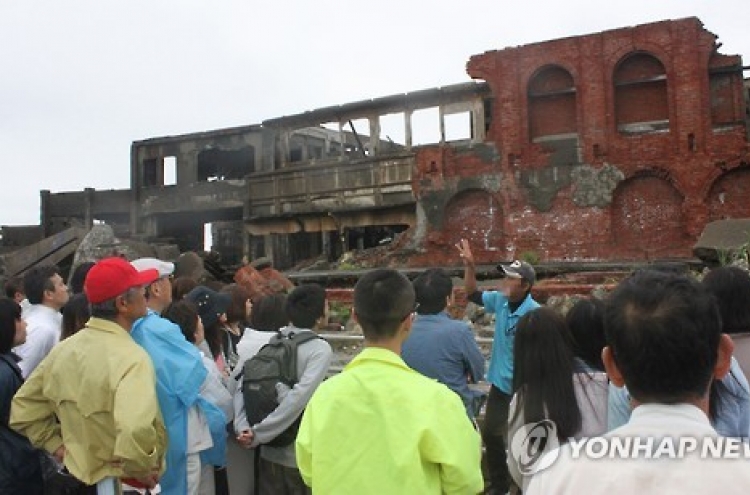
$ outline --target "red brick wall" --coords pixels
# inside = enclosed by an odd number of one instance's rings
[[[722,175],[714,184],[708,197],[709,213],[710,220],[717,220],[729,218],[750,218],[750,168],[741,168]]]
[[[511,259],[529,250],[544,260],[646,259],[656,257],[690,256],[692,246],[709,219],[750,215],[746,193],[750,188],[749,155],[742,81],[738,75],[709,77],[709,68],[720,70],[741,65],[741,57],[715,54],[716,36],[704,29],[699,19],[687,18],[544,42],[477,55],[468,60],[467,71],[473,78],[486,80],[492,91],[492,121],[485,146],[459,151],[446,146],[419,151],[414,182],[416,196],[426,210],[440,204],[446,208],[444,218],[430,217],[423,240],[430,254],[429,262],[459,263],[452,241],[464,236],[471,237],[480,263]],[[572,171],[583,164],[599,171],[606,165],[620,172],[612,187],[597,188],[592,200],[579,193]],[[669,118],[669,129],[658,133],[630,134],[618,131],[618,123]],[[577,133],[579,142],[562,155],[547,143],[532,143],[534,137],[563,133]],[[665,73],[666,81],[633,86],[615,86],[615,79],[650,77],[657,72]],[[576,91],[560,94],[568,74]],[[730,124],[713,128],[715,123]]]
[[[576,101],[574,94],[547,96],[531,98],[529,104],[530,138],[560,134],[577,132]]]
[[[448,245],[453,245],[465,238],[474,240],[480,248],[489,249],[504,245],[503,230],[504,226],[503,209],[495,197],[486,191],[474,189],[456,195],[448,204],[445,210],[445,219],[443,231],[447,233],[444,240]]]
[[[684,218],[681,206],[683,201],[679,193],[667,180],[658,177],[646,176],[627,180],[618,189],[612,205],[612,225],[615,244],[613,251],[623,257],[644,258],[679,256],[688,256],[690,251],[685,251]]]

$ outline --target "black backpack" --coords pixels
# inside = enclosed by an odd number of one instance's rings
[[[250,425],[254,425],[260,422],[279,406],[279,401],[276,387],[277,383],[283,383],[291,389],[297,382],[297,347],[306,342],[320,337],[312,332],[302,332],[291,334],[287,337],[279,331],[256,354],[245,362],[242,373],[242,391],[247,418]],[[286,446],[293,442],[296,437],[301,419],[301,414],[287,429],[266,444],[277,447]]]

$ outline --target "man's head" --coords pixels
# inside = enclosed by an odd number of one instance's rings
[[[296,287],[288,296],[286,300],[286,312],[291,324],[298,328],[314,329],[322,325],[326,318],[326,293],[324,288],[317,284],[303,284]]]
[[[26,298],[24,290],[23,281],[23,277],[15,276],[6,281],[4,285],[5,293],[6,297],[10,298],[19,303],[20,303]]]
[[[253,306],[250,316],[250,327],[255,330],[262,331],[275,331],[289,324],[289,320],[286,310],[286,302],[287,296],[283,293],[274,293],[260,298]]]
[[[444,310],[448,304],[449,300],[452,296],[453,284],[449,275],[442,268],[431,268],[422,273],[414,280],[413,285],[415,293],[418,314],[437,314]]]
[[[86,277],[84,284],[84,292],[90,303],[92,316],[113,320],[117,320],[127,329],[139,318],[146,314],[145,286],[149,285],[159,278],[159,272],[154,269],[139,271],[126,260],[120,257],[110,257],[99,261],[90,270]]]
[[[136,259],[130,263],[139,271],[153,269],[157,270],[160,277],[146,288],[146,297],[148,302],[148,306],[155,311],[160,312],[168,306],[172,301],[172,277],[175,267],[173,263],[164,261],[154,258],[147,257]]]
[[[626,384],[631,395],[639,402],[672,404],[705,399],[712,378],[722,378],[728,370],[732,347],[731,340],[721,334],[721,321],[715,300],[693,279],[687,276],[644,270],[623,281],[608,298],[605,310],[605,329],[608,347],[603,351],[603,360],[608,374],[615,385]]]
[[[728,334],[750,332],[750,273],[736,266],[723,266],[710,271],[703,279],[702,284],[708,291],[716,297],[723,324],[723,331]]]
[[[536,280],[536,274],[534,269],[528,262],[516,260],[509,265],[497,264],[497,269],[503,273],[504,277],[501,290],[508,298],[511,302],[518,302],[523,300],[529,293]]]
[[[69,299],[68,289],[61,276],[58,267],[49,265],[35,267],[26,272],[24,276],[24,291],[30,304],[42,304],[57,310],[61,309]]]
[[[354,290],[354,315],[357,321],[361,325],[365,338],[371,342],[380,342],[394,338],[401,328],[410,328],[411,320],[416,300],[414,288],[407,277],[393,269],[376,269],[362,276],[357,283]]]

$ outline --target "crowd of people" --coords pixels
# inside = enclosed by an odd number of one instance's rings
[[[279,285],[279,290],[264,291],[241,284],[204,284],[186,277],[174,278],[174,263],[154,258],[126,259],[116,256],[79,266],[67,283],[55,266],[39,266],[6,283],[0,307],[0,494],[264,494],[568,493],[699,492],[743,493],[750,488],[749,458],[730,459],[725,455],[650,456],[592,458],[580,454],[591,439],[733,438],[745,443],[750,435],[750,393],[741,341],[750,329],[750,275],[739,267],[717,267],[699,281],[692,275],[658,267],[638,270],[621,282],[606,299],[580,299],[565,315],[534,300],[536,270],[523,260],[497,266],[502,278],[499,287],[480,290],[471,245],[463,239],[456,247],[463,264],[466,299],[494,315],[494,335],[490,359],[483,357],[470,324],[450,317],[455,290],[451,276],[441,268],[429,268],[412,280],[392,268],[365,272],[355,284],[351,317],[363,331],[364,349],[338,374],[329,377],[333,348],[316,334],[327,327],[328,305],[325,289],[317,284]],[[260,419],[244,391],[253,357],[279,339],[297,339],[294,382],[275,385],[276,405]]]

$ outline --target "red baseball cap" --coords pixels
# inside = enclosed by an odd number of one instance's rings
[[[95,264],[87,274],[84,285],[84,291],[89,301],[95,304],[110,300],[124,293],[129,289],[150,284],[159,278],[159,272],[155,269],[150,269],[139,271],[125,259],[120,257],[109,257],[101,260]]]

